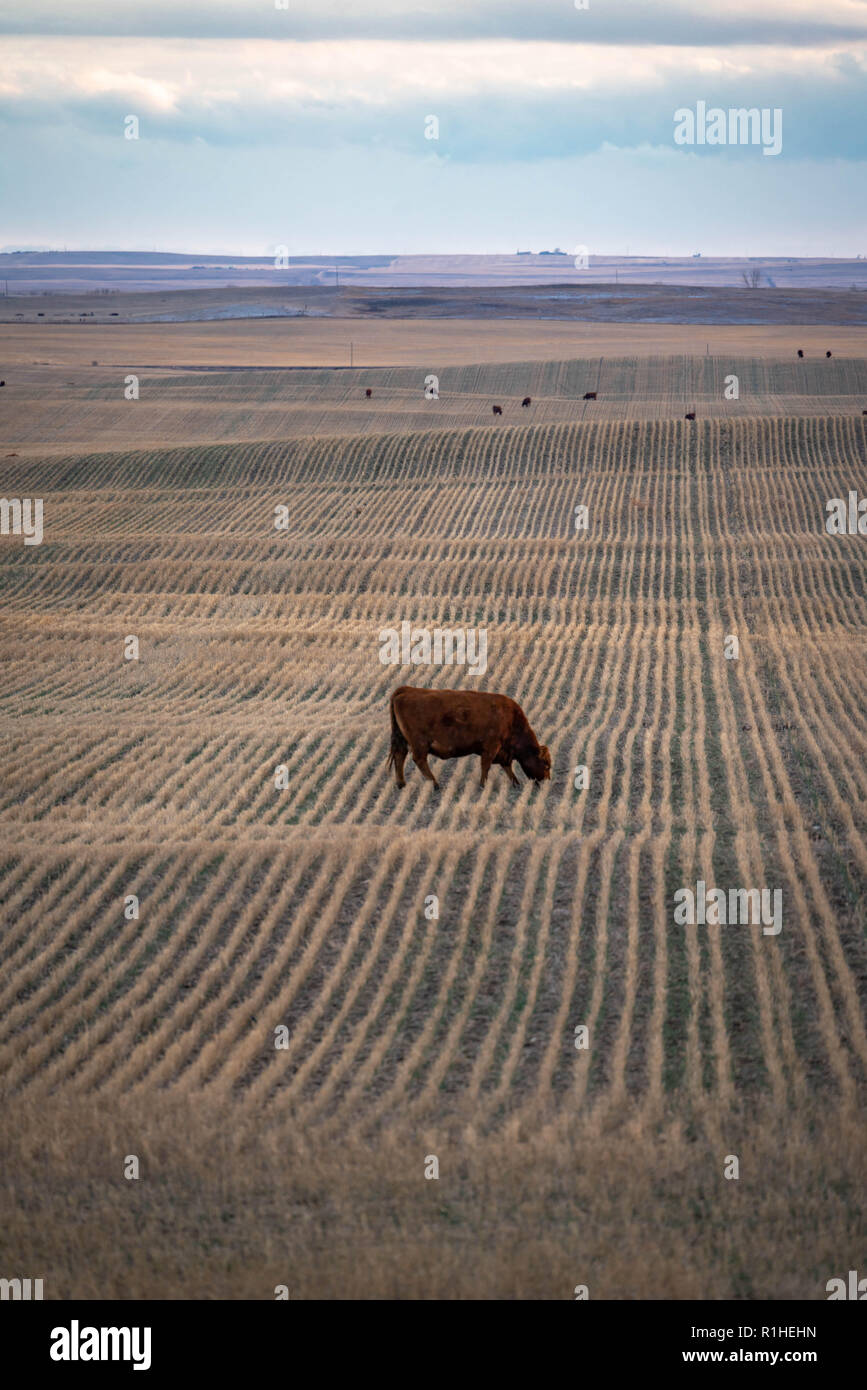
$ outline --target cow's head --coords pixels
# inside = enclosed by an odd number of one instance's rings
[[[522,768],[526,775],[533,780],[539,782],[550,779],[551,763],[551,756],[548,747],[543,745],[534,750],[529,750],[520,756],[519,760]]]

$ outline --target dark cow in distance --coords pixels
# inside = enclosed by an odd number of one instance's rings
[[[696,417],[695,412],[687,412],[684,418],[690,421],[695,421]]]
[[[798,349],[797,354],[798,358],[802,358],[804,357],[804,353],[803,349]]]
[[[522,401],[522,408],[530,406],[532,402],[530,396],[526,396]]]
[[[582,398],[586,401],[589,400],[597,400],[597,392],[594,391],[592,392],[587,391]]]
[[[372,397],[372,389],[370,388],[366,388],[365,394],[368,399]]]
[[[496,416],[502,416],[502,407],[498,405],[494,405],[492,408],[492,413]]]
[[[831,350],[827,350],[825,356],[826,354],[826,358],[831,358],[832,354]]]
[[[402,685],[394,691],[390,699],[391,743],[388,762],[394,769],[398,788],[405,786],[404,763],[408,751],[424,776],[438,791],[439,785],[427,762],[429,755],[444,759],[478,755],[481,761],[481,787],[485,786],[491,764],[502,766],[513,785],[520,785],[512,769],[512,761],[517,760],[527,777],[537,782],[550,779],[551,757],[548,748],[540,744],[520,706],[508,696],[488,692],[460,690],[434,690]]]

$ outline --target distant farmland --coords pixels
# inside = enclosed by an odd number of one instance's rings
[[[735,352],[730,355],[610,356],[548,361],[496,361],[458,365],[433,355],[426,367],[359,368],[336,371],[327,367],[175,370],[133,366],[139,398],[126,399],[127,369],[108,366],[14,366],[0,398],[0,431],[9,451],[33,454],[127,450],[205,443],[416,434],[449,435],[465,427],[491,427],[493,403],[503,407],[502,426],[652,420],[671,423],[693,410],[703,419],[860,416],[867,407],[867,358],[840,354],[827,361],[823,351],[799,361],[793,348],[787,361]],[[425,398],[425,383],[433,373],[440,397]],[[595,390],[598,399],[585,403],[583,394]],[[529,393],[533,404],[524,410],[520,402]]]
[[[55,1296],[264,1297],[281,1277],[297,1296],[566,1297],[583,1276],[596,1297],[823,1297],[826,1278],[857,1265],[863,1220],[867,838],[867,537],[825,533],[826,499],[867,494],[865,362],[735,362],[741,399],[722,401],[722,358],[605,362],[599,411],[572,398],[597,381],[598,359],[453,369],[439,376],[445,421],[431,429],[415,369],[259,377],[242,426],[230,379],[183,378],[184,403],[162,426],[178,443],[95,452],[70,446],[121,424],[103,378],[59,420],[47,457],[4,458],[4,494],[45,498],[45,541],[36,547],[3,537],[3,710],[1,1078],[8,1119],[2,1155],[8,1201],[29,1204],[3,1218],[9,1260],[40,1257]],[[397,684],[473,685],[514,695],[554,757],[551,783],[512,789],[498,768],[480,791],[476,759],[438,765],[439,796],[411,764],[401,793],[387,771],[389,693]],[[488,671],[382,665],[377,633],[402,622],[487,629]],[[784,927],[675,925],[674,893],[696,883],[781,889]],[[184,446],[208,410],[226,435],[261,429],[260,439]],[[122,1183],[125,1154],[142,1153],[147,1182]],[[16,442],[35,448],[40,428],[15,415]],[[362,386],[373,386],[374,426],[359,428]],[[511,399],[510,419],[489,425],[490,396]],[[741,1156],[741,1183],[721,1178],[729,1153]],[[440,1155],[440,1182],[422,1179],[427,1154]],[[139,638],[139,660],[123,660],[128,636]],[[92,1219],[73,1241],[83,1201]],[[280,411],[281,440],[262,423]]]

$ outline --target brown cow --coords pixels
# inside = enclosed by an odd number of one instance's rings
[[[512,761],[516,759],[529,779],[539,782],[550,778],[551,758],[548,748],[540,745],[521,707],[508,696],[488,692],[460,690],[434,690],[402,685],[394,691],[390,699],[391,743],[388,763],[394,766],[397,786],[405,786],[404,763],[408,751],[422,773],[438,791],[439,785],[428,764],[428,754],[443,759],[479,755],[481,762],[481,784],[484,788],[492,763],[503,767],[513,785],[520,785],[512,769]]]
[[[526,396],[522,401],[522,407],[526,407],[530,406],[532,402],[530,396]]]
[[[597,394],[594,390],[593,392],[585,392],[583,399],[586,400],[597,400]]]
[[[494,405],[492,408],[492,412],[495,416],[502,415],[502,407],[498,405]]]

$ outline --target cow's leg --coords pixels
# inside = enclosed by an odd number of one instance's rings
[[[494,760],[494,749],[486,749],[480,754],[481,769],[480,786],[485,787],[489,771]]]
[[[502,764],[502,765],[511,783],[516,786],[520,786],[520,783],[513,771],[511,760]]]
[[[480,754],[481,770],[480,784],[484,788],[491,766],[495,761],[506,768],[508,774],[513,781],[518,782],[510,768],[511,758],[506,758],[499,739],[496,739],[483,747]]]
[[[439,790],[439,784],[429,766],[427,759],[427,753],[417,753],[413,750],[413,759],[424,777],[431,781],[435,789]]]
[[[395,772],[397,787],[402,789],[405,785],[404,765],[408,750],[404,749],[402,750],[395,750],[393,754],[393,763]]]

